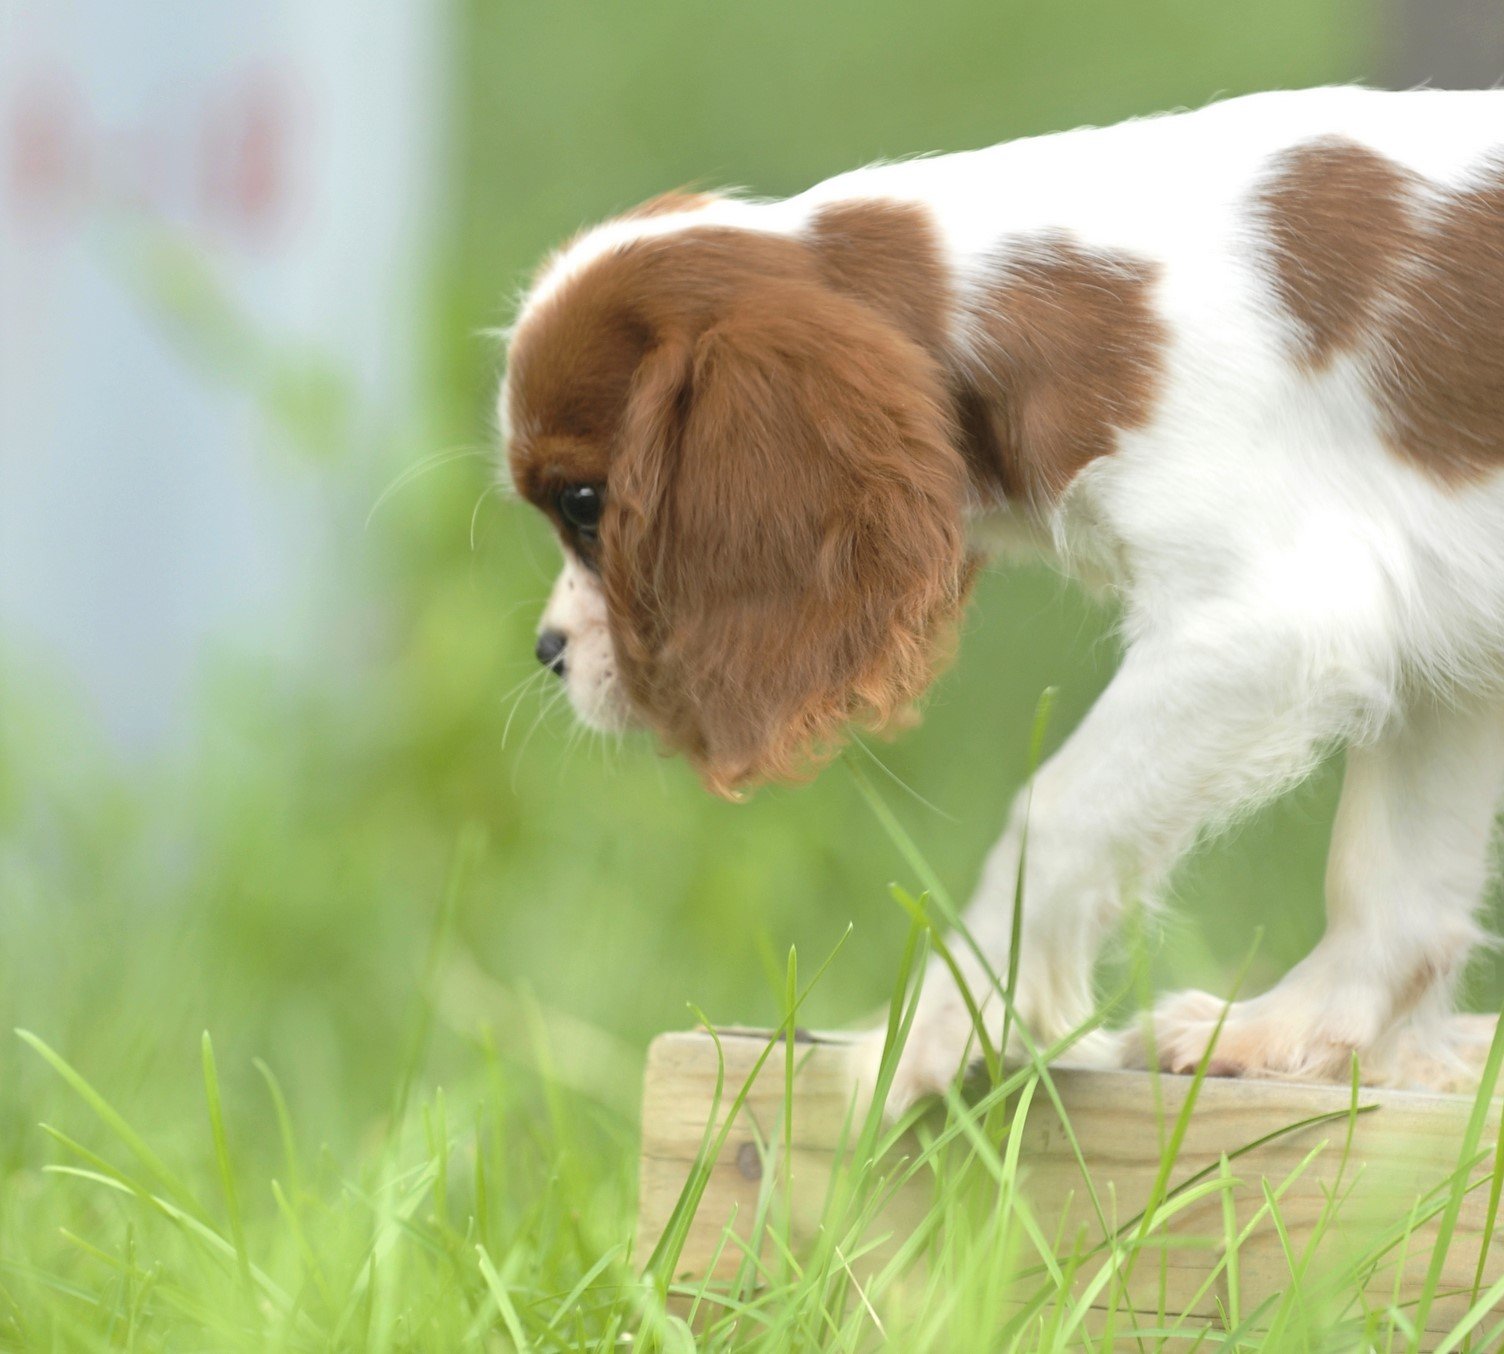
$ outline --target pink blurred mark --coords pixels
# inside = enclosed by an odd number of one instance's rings
[[[56,229],[80,208],[89,188],[90,156],[81,98],[73,81],[61,71],[37,72],[22,80],[4,113],[5,168],[18,215],[40,225]]]
[[[15,94],[0,106],[0,150],[15,215],[52,237],[77,226],[84,212],[126,208],[208,233],[244,248],[266,248],[289,220],[300,190],[310,104],[289,72],[272,67],[232,73],[215,85],[182,92],[167,103],[113,125],[94,123],[81,90],[65,71],[37,70],[18,80]]]
[[[266,244],[285,221],[294,195],[294,165],[296,145],[301,125],[299,103],[293,96],[294,83],[285,72],[264,69],[244,75],[230,93],[211,108],[200,144],[200,197],[207,220],[250,244]]]

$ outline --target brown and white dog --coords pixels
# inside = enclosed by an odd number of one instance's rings
[[[1092,964],[1126,897],[1151,898],[1197,835],[1294,783],[1335,743],[1349,752],[1329,865],[1326,937],[1274,990],[1232,1006],[1214,1055],[1218,1072],[1344,1078],[1354,1051],[1368,1081],[1451,1085],[1469,1075],[1464,1024],[1451,1015],[1456,984],[1475,943],[1504,768],[1504,93],[1382,92],[1338,88],[1245,97],[1191,112],[852,171],[785,201],[671,195],[579,236],[545,264],[516,322],[500,401],[514,487],[555,523],[566,555],[538,646],[589,724],[653,729],[719,792],[810,771],[839,745],[844,728],[902,719],[944,656],[976,562],[997,549],[1037,550],[1120,599],[1126,656],[1108,691],[1033,784],[1016,1009],[1042,1043],[1065,1035],[1092,1010]],[[892,1095],[896,1105],[945,1085],[966,1058],[973,1030],[950,973],[931,968]],[[1019,807],[990,858],[966,920],[993,972],[1005,972],[1023,821]],[[1158,1007],[1152,1043],[1165,1067],[1186,1069],[1204,1052],[1222,1002],[1185,992]],[[982,962],[967,955],[966,976],[985,991]]]

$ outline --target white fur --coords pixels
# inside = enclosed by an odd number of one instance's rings
[[[595,576],[572,555],[568,555],[543,611],[539,630],[555,630],[567,637],[565,678],[571,703],[582,723],[601,732],[621,732],[631,725],[630,713],[618,675],[617,665],[608,627],[605,598]]]
[[[1033,784],[1017,1009],[1038,1041],[1059,1039],[1091,1012],[1093,960],[1129,898],[1151,900],[1197,835],[1294,783],[1335,743],[1352,745],[1332,851],[1326,939],[1272,991],[1232,1008],[1218,1058],[1246,1074],[1342,1077],[1355,1050],[1369,1080],[1451,1082],[1452,990],[1474,942],[1496,806],[1504,783],[1504,474],[1467,487],[1445,486],[1384,446],[1362,371],[1341,361],[1314,378],[1295,364],[1291,330],[1260,264],[1252,197],[1282,149],[1333,134],[1368,146],[1442,187],[1459,185],[1504,144],[1504,93],[1381,93],[1339,88],[1252,96],[1184,113],[853,171],[779,204],[724,200],[687,213],[614,223],[587,236],[555,261],[535,297],[625,241],[707,223],[797,233],[822,204],[861,197],[920,202],[935,218],[959,298],[951,341],[963,353],[987,285],[1032,235],[1061,229],[1086,247],[1128,251],[1161,266],[1154,301],[1170,336],[1168,376],[1150,424],[1121,436],[1117,453],[1093,463],[1050,509],[1009,508],[973,523],[978,539],[1018,540],[1046,550],[1065,569],[1106,582],[1121,599],[1127,655],[1110,688]],[[947,971],[932,966],[892,1098],[896,1105],[941,1087],[956,1073],[968,1046],[969,1020]],[[965,918],[994,973],[1005,972],[1024,806],[1020,799]],[[1154,1032],[1162,1059],[1181,1067],[1202,1053],[1221,1003],[1189,993],[1162,1005]],[[593,577],[576,568],[570,593],[553,599],[544,622],[576,636],[592,607]],[[571,665],[571,691],[587,720],[623,707],[593,689],[610,656]],[[986,994],[981,963],[959,946],[969,978]],[[1000,1001],[987,1000],[988,1023],[1001,1026]]]

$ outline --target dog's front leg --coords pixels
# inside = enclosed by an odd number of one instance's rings
[[[1014,1009],[1035,1041],[1045,1046],[1088,1020],[1093,1008],[1092,976],[1099,949],[1129,895],[1149,896],[1204,825],[1274,792],[1306,772],[1324,743],[1346,731],[1372,687],[1349,668],[1316,660],[1297,635],[1247,634],[1235,610],[1202,615],[1170,635],[1138,641],[1087,718],[1016,800],[1007,829],[987,861],[979,887],[962,920],[969,937],[951,936],[950,947],[995,1047],[1005,1022],[1003,997],[989,975],[1007,977],[1015,898],[1021,896],[1020,939]],[[979,1051],[968,1007],[949,969],[936,957],[929,962],[915,1019],[887,1100],[891,1112],[945,1087]],[[1074,1056],[1098,1061],[1110,1056],[1111,1040],[1099,1035],[1078,1048]],[[874,1076],[880,1039],[873,1035],[863,1058],[868,1078]],[[1028,841],[1022,891],[1018,890],[1020,852]]]

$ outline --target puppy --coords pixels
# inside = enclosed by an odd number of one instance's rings
[[[1504,770],[1504,94],[1330,88],[1234,99],[1200,110],[851,171],[782,202],[673,194],[576,237],[542,267],[516,322],[500,401],[513,485],[557,527],[565,564],[544,615],[537,656],[563,678],[580,717],[597,728],[650,728],[720,793],[808,773],[833,754],[846,728],[904,719],[943,659],[979,559],[1030,550],[1117,596],[1126,657],[1097,705],[1032,783],[1015,1012],[1041,1046],[1063,1038],[1092,1012],[1092,963],[1128,899],[1151,900],[1198,835],[1297,782],[1332,745],[1347,745],[1346,774],[1329,861],[1326,936],[1274,989],[1229,1008],[1212,1064],[1222,1074],[1345,1079],[1354,1053],[1367,1082],[1454,1086],[1470,1075],[1473,1028],[1451,1014],[1458,980],[1475,945]],[[981,953],[955,947],[995,1041],[1004,1015],[986,974],[1005,974],[1025,818],[1019,799],[964,920]],[[972,1024],[950,972],[932,963],[891,1096],[894,1108],[946,1085],[974,1047]],[[1224,1002],[1192,991],[1163,999],[1137,1051],[1186,1071],[1205,1053]]]

